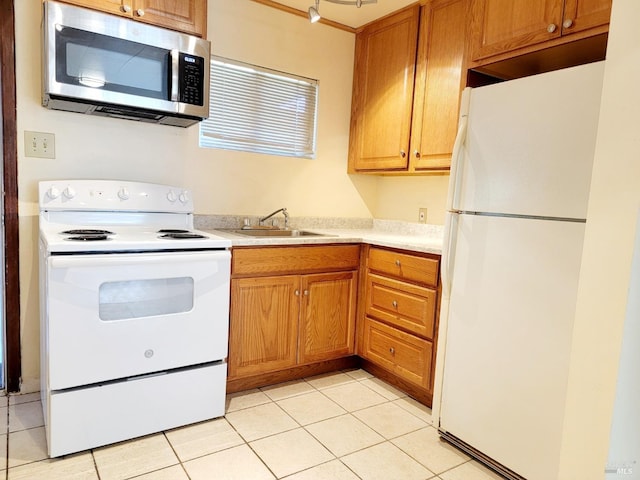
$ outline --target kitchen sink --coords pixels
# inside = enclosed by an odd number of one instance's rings
[[[291,229],[293,230],[277,229],[231,229],[233,230],[226,230],[231,233],[255,237],[314,237],[329,236],[324,234],[316,233],[304,230],[299,230]]]

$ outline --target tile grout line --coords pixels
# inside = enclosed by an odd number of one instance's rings
[[[301,424],[281,406],[279,404],[260,389],[271,401],[271,403],[275,404],[285,415],[292,419],[297,426],[296,428],[289,429],[267,436],[257,439],[252,441],[256,441],[264,439],[295,430],[299,428],[303,430],[308,433],[302,424]],[[274,477],[276,479],[280,479],[285,477],[280,477],[267,465],[265,461],[258,453],[253,447],[250,443],[245,440],[245,442],[248,447],[257,457],[267,469]],[[332,455],[336,458],[323,444],[323,448],[325,448]],[[293,472],[291,475],[296,474],[300,472]],[[305,379],[301,379],[307,383]],[[311,387],[315,388],[312,384]],[[292,396],[287,398],[293,398]],[[241,438],[245,438],[241,436]]]
[[[439,479],[439,473],[432,472],[427,466],[422,464],[419,460],[412,455],[393,443],[393,440],[400,438],[405,435],[427,428],[433,428],[433,424],[428,422],[411,412],[403,408],[399,405],[396,405],[395,402],[404,398],[412,398],[408,395],[399,396],[393,399],[386,397],[372,388],[362,382],[376,377],[370,377],[362,379],[354,379],[363,386],[382,397],[386,400],[380,403],[352,411],[347,411],[347,414],[350,415],[364,425],[371,429],[383,438],[383,440],[363,448],[359,449],[341,457],[337,457],[343,464],[342,459],[343,457],[365,450],[374,446],[380,445],[387,443],[396,448],[418,464],[425,468],[434,475],[429,479]],[[417,419],[424,424],[423,426],[396,436],[395,437],[387,438],[355,415],[354,413],[385,404],[390,404],[395,405],[411,416]],[[379,380],[386,384],[383,380]],[[341,386],[339,384],[334,387]],[[395,388],[391,384],[390,387]],[[325,396],[331,400],[326,394]],[[312,436],[314,435],[310,432],[309,432]],[[353,473],[358,476],[354,471]],[[329,388],[334,388],[332,387],[326,387]]]
[[[326,450],[334,457],[326,462],[323,462],[285,476],[286,477],[277,477],[274,472],[272,472],[277,479],[281,479],[298,474],[302,472],[307,471],[322,465],[335,461],[339,462],[359,479],[363,479],[358,475],[335,454],[321,441],[310,432],[307,428],[309,425],[313,425],[334,418],[343,417],[341,416],[351,415],[351,413],[336,402],[324,394],[321,389],[315,386],[306,380],[306,378],[302,378],[301,381],[308,385],[314,391],[287,396],[276,400],[271,397],[261,389],[258,390],[262,391],[274,403],[298,424],[301,429],[303,430],[321,445]],[[282,406],[277,403],[280,401],[295,398],[310,394],[316,392],[322,395],[332,403],[346,411],[344,414],[339,415],[307,424],[303,425],[290,415],[286,411]],[[357,382],[359,380],[350,376],[351,381],[336,386]],[[252,451],[262,460],[258,453],[249,445]],[[331,388],[334,386],[329,386],[325,388]],[[341,373],[345,373],[343,370]]]
[[[234,448],[245,444],[275,478],[285,478],[278,477],[252,447],[247,439],[224,417],[227,413],[238,412],[263,405],[274,404],[287,418],[291,419],[296,426],[251,441],[257,441],[294,430],[301,429],[313,438],[325,449],[330,453],[333,458],[329,460],[288,475],[294,475],[299,473],[336,460],[358,478],[362,478],[341,460],[346,456],[376,445],[387,443],[394,446],[416,462],[422,465],[416,458],[393,443],[393,440],[428,427],[434,428],[433,424],[417,414],[421,413],[394,403],[404,399],[411,399],[411,396],[394,394],[392,390],[387,392],[393,395],[393,399],[371,387],[369,380],[374,380],[378,377],[372,376],[357,378],[344,371],[333,372],[333,374],[341,373],[350,378],[346,381],[319,387],[314,385],[307,380],[314,377],[303,378],[299,380],[309,387],[309,391],[292,394],[278,399],[272,398],[261,386],[255,391],[262,393],[267,401],[224,413],[219,419],[225,421],[238,436],[241,444],[230,447],[197,457],[191,460]],[[307,428],[310,426],[328,420],[340,417],[345,417],[349,415],[381,436],[382,440],[376,443],[349,453],[340,457],[336,455]],[[387,438],[353,414],[372,407],[390,404],[397,406],[412,417],[418,419],[423,426],[393,437]],[[344,410],[344,413],[319,420],[304,425],[285,410],[278,402],[314,393],[319,392],[324,398]],[[360,384],[368,390],[382,398],[381,403],[376,404],[350,411],[328,396],[325,392],[330,389],[350,384]],[[6,462],[5,471],[5,479],[8,479],[9,461],[9,425],[11,421],[9,399],[7,396],[7,445],[5,453]],[[169,444],[178,462],[185,474],[187,478],[191,478],[185,467],[185,463],[181,460],[167,435],[167,431],[162,431],[163,436]],[[94,449],[89,449],[98,480],[101,478],[96,459]],[[471,461],[471,459],[458,465],[439,473],[431,472],[435,475],[428,479],[439,480],[439,475]],[[161,470],[168,467],[164,467],[132,477],[127,477],[131,479]],[[38,402],[38,400],[30,400],[15,405],[21,405]],[[382,390],[387,383],[380,380]],[[29,427],[21,430],[31,430],[40,427]],[[389,388],[395,388],[391,384]],[[28,462],[37,463],[41,461]]]
[[[271,403],[275,404],[286,416],[290,418],[296,423],[297,427],[256,439],[251,441],[256,441],[261,440],[294,430],[301,429],[309,435],[321,445],[333,458],[327,461],[287,475],[284,477],[278,477],[275,473],[266,463],[259,454],[255,451],[253,447],[235,428],[230,422],[228,422],[248,447],[267,469],[276,479],[282,479],[316,467],[334,461],[338,461],[351,471],[351,469],[346,465],[318,439],[290,414],[278,403],[280,401],[299,397],[313,393],[320,393],[333,403],[340,407],[336,402],[322,394],[321,390],[306,380],[306,378],[299,379],[313,389],[311,392],[305,392],[298,394],[291,395],[275,400],[270,396],[260,387],[256,389],[262,393],[270,400],[264,404],[260,404],[255,407]],[[346,383],[351,383],[358,380],[352,378],[352,381]],[[337,416],[347,415],[349,412],[345,410],[345,414]],[[311,423],[314,424],[324,420]],[[362,478],[352,472],[360,479]]]
[[[347,456],[363,451],[369,448],[387,443],[397,448],[421,465],[417,460],[392,443],[392,442],[379,432],[354,415],[354,412],[362,411],[375,406],[387,404],[393,404],[394,401],[405,397],[400,397],[393,399],[388,398],[361,382],[375,377],[369,377],[361,379],[355,378],[343,371],[340,371],[350,377],[351,381],[334,385],[330,385],[321,389],[310,384],[316,391],[320,393],[327,399],[345,410],[344,414],[310,423],[310,424],[300,426],[334,456],[334,459],[308,468],[302,471],[309,470],[318,466],[332,461],[337,460],[359,479],[362,478],[345,463],[342,459]],[[335,454],[319,439],[310,431],[306,427],[317,424],[335,418],[346,416],[350,416],[370,429],[380,436],[382,440],[373,444],[358,449],[341,456]],[[350,384],[352,383],[358,383],[372,392],[378,395],[384,399],[381,403],[372,405],[351,411],[346,409],[323,392],[332,388],[338,388],[341,386]],[[430,426],[423,420],[408,412],[407,412],[424,423],[426,427]],[[299,395],[295,395],[287,398],[292,398]],[[393,438],[398,438],[403,435],[401,435]]]
[[[97,462],[94,453],[95,449],[91,448],[90,451],[91,456],[96,474],[98,480],[101,480],[100,472],[98,468]]]

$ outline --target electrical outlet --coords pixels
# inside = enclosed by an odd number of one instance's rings
[[[421,223],[426,224],[427,222],[427,208],[419,208],[418,222]]]
[[[55,135],[52,133],[47,133],[28,131],[24,131],[25,155],[29,157],[46,158],[55,159]]]

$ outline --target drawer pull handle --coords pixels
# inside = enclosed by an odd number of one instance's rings
[[[398,302],[395,300],[392,301],[392,306],[397,309],[398,307]]]
[[[303,293],[304,296],[308,296],[309,294],[309,290],[304,290]]]
[[[296,296],[300,296],[300,292],[297,288],[294,293]]]
[[[398,267],[402,266],[401,265],[401,261],[398,259],[399,260],[395,260],[395,265]]]
[[[395,349],[392,347],[390,347],[389,351],[393,356],[395,353]]]

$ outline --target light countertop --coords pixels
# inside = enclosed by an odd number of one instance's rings
[[[395,248],[424,253],[441,254],[442,250],[443,226],[417,224],[406,222],[382,220],[373,220],[370,225],[358,225],[359,228],[346,228],[342,225],[338,228],[324,228],[316,222],[312,227],[306,228],[301,225],[293,228],[321,234],[323,236],[273,237],[254,237],[238,234],[222,229],[227,227],[212,228],[212,225],[196,225],[199,229],[231,240],[234,247],[247,246],[306,245],[345,243],[365,243],[373,245]]]

